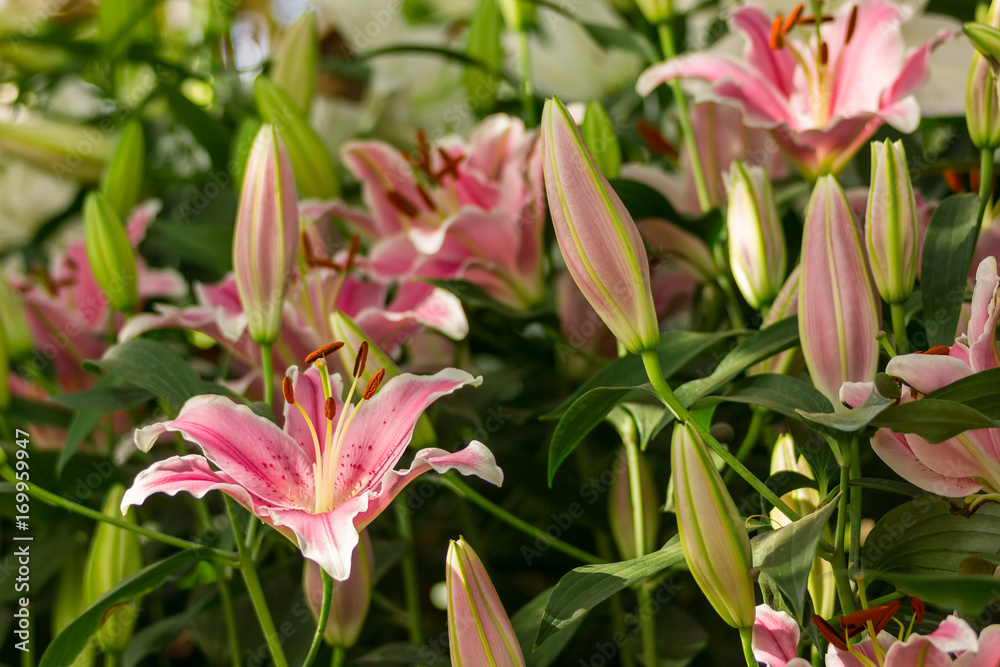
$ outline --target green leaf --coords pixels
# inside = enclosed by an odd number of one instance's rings
[[[211,598],[206,597],[198,603],[188,608],[182,613],[167,618],[147,626],[136,632],[122,656],[121,661],[122,667],[136,667],[146,657],[152,655],[162,655],[170,644],[191,622],[204,607]]]
[[[203,393],[203,383],[199,376],[179,355],[166,345],[155,341],[144,339],[135,339],[114,346],[107,350],[101,360],[93,360],[85,362],[85,367],[93,366],[104,370],[147,390],[176,408],[180,408],[188,398]]]
[[[946,609],[953,609],[970,616],[974,616],[996,600],[1000,595],[997,579],[992,576],[982,575],[936,574],[894,574],[883,576],[884,580],[894,585],[900,591]]]
[[[209,155],[213,166],[217,170],[225,172],[228,160],[230,135],[227,126],[222,122],[210,114],[207,110],[196,104],[183,94],[180,89],[174,86],[164,86],[163,91],[169,105],[178,121],[186,127]]]
[[[71,420],[71,413],[51,405],[18,396],[13,394],[10,398],[10,404],[6,410],[0,412],[6,417],[22,422],[37,425],[55,426],[61,428],[66,428]]]
[[[825,396],[810,385],[794,377],[776,374],[762,374],[748,377],[738,382],[724,395],[707,397],[696,402],[692,408],[722,402],[735,402],[757,405],[789,417],[799,419],[799,411],[828,413],[832,411],[833,407]]]
[[[590,609],[622,590],[667,568],[683,563],[684,557],[679,541],[675,536],[659,551],[628,561],[578,567],[563,576],[553,589],[545,609],[534,644],[536,649],[560,631],[582,618]]]
[[[102,596],[52,641],[42,657],[39,667],[60,667],[71,664],[83,650],[92,636],[97,632],[107,611],[113,607],[130,602],[163,586],[170,575],[177,569],[211,556],[210,549],[193,549],[183,551],[168,558],[146,567],[125,580]]]
[[[648,383],[648,378],[640,356],[630,354],[614,361],[603,368],[586,381],[556,409],[542,416],[542,419],[555,419],[564,413],[585,394],[596,387],[633,387]],[[657,351],[664,377],[668,378],[704,351],[716,343],[739,332],[706,333],[685,331],[663,332]]]
[[[906,496],[912,498],[926,495],[925,491],[914,485],[909,483],[896,480],[886,480],[879,478],[857,478],[850,481],[850,486],[855,486],[863,488],[867,488]]]
[[[832,500],[828,504],[790,524],[757,536],[751,542],[754,566],[769,577],[779,588],[795,611],[796,618],[803,618],[809,573],[813,563],[818,542],[836,506],[836,501]]]
[[[501,39],[503,31],[503,20],[496,0],[479,0],[469,26],[466,49],[467,56],[479,61],[494,71],[502,70],[503,58]],[[496,95],[501,79],[490,72],[478,67],[465,67],[463,78],[470,106],[485,113],[496,105]]]
[[[970,429],[994,427],[998,424],[967,405],[950,401],[928,398],[892,406],[883,411],[871,422],[873,426],[889,428],[898,433],[915,433],[931,443],[939,443]]]
[[[952,504],[936,496],[921,496],[892,509],[879,520],[867,536],[861,554],[861,566],[870,577],[881,578],[888,574],[952,574],[956,572],[967,555],[1000,554],[1000,505],[988,502],[970,517],[952,514]]]
[[[103,412],[127,409],[140,405],[150,400],[154,395],[142,387],[132,386],[113,386],[111,387],[102,387],[51,397],[50,402],[75,410],[94,410]]]
[[[60,475],[68,462],[97,425],[104,413],[100,411],[90,410],[82,410],[75,413],[70,424],[66,442],[58,456],[55,468],[56,474]]]
[[[978,214],[979,198],[975,193],[951,195],[942,201],[932,215],[925,237],[923,253],[921,259],[921,288],[925,327],[930,345],[952,345],[958,323],[979,226]]]
[[[994,368],[976,373],[961,379],[929,394],[926,398],[946,400],[964,404],[978,411],[983,415],[995,420],[1000,420],[1000,368]]]
[[[657,62],[661,57],[646,38],[636,31],[609,26],[584,22],[579,23],[596,43],[606,50],[616,50],[630,52],[639,56],[646,62]]]
[[[565,647],[572,639],[582,620],[583,616],[570,624],[566,627],[567,632],[560,632],[554,640],[533,651],[533,641],[537,633],[543,617],[544,611],[555,587],[542,592],[525,605],[511,617],[511,623],[517,637],[527,667],[547,667],[555,661]]]
[[[883,412],[893,405],[895,398],[886,396],[879,392],[884,383],[877,379],[875,388],[863,404],[852,409],[829,413],[799,411],[799,417],[807,424],[827,433],[854,433],[866,427]],[[884,373],[878,375],[887,377]]]

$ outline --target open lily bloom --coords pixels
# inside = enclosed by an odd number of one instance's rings
[[[84,241],[80,239],[70,242],[65,250],[53,257],[51,268],[38,276],[10,277],[11,282],[21,293],[22,300],[37,352],[34,358],[14,369],[10,381],[12,392],[24,395],[38,395],[39,389],[31,383],[35,373],[47,372],[47,364],[55,364],[53,376],[62,392],[78,391],[88,387],[96,376],[83,370],[80,363],[85,359],[99,358],[107,346],[110,305],[95,278],[88,261]],[[177,272],[167,269],[150,269],[139,256],[137,260],[137,278],[140,303],[156,297],[178,298],[187,293],[186,283]],[[151,200],[136,206],[127,222],[128,237],[136,247],[143,239],[147,228],[159,211],[160,202]],[[121,326],[125,319],[117,315],[114,326]]]
[[[189,399],[175,419],[136,430],[135,445],[147,452],[161,434],[176,431],[199,446],[204,455],[175,456],[158,462],[138,475],[123,499],[121,508],[142,504],[151,494],[187,492],[200,499],[211,490],[221,490],[298,545],[304,556],[316,562],[337,581],[346,580],[350,574],[352,553],[359,542],[359,532],[379,515],[409,482],[430,469],[440,474],[453,469],[464,475],[475,475],[499,487],[504,477],[491,452],[477,440],[455,454],[434,447],[419,450],[407,470],[394,470],[411,439],[418,419],[430,403],[466,385],[478,386],[482,381],[459,369],[446,369],[432,376],[401,375],[388,380],[379,392],[380,372],[368,383],[356,405],[350,402],[360,389],[357,379],[364,370],[361,361],[346,400],[342,400],[343,388],[340,374],[329,375],[324,362],[302,373],[292,366],[282,386],[286,402],[283,428],[225,397],[210,395]]]
[[[326,210],[353,225],[360,233],[375,242],[370,255],[375,272],[390,278],[415,277],[437,280],[457,280],[471,282],[499,302],[517,309],[531,308],[543,299],[542,270],[542,234],[545,207],[540,155],[537,133],[526,131],[521,120],[497,114],[481,122],[468,142],[452,136],[431,145],[421,134],[416,158],[405,155],[385,142],[357,141],[346,144],[341,155],[347,167],[361,182],[367,212],[334,201]]]
[[[770,16],[758,7],[745,6],[733,11],[728,19],[732,31],[742,33],[746,39],[744,59],[709,51],[679,57],[648,68],[636,83],[639,94],[646,95],[663,82],[682,77],[707,80],[711,84],[704,98],[733,104],[742,109],[747,126],[771,129],[774,138],[805,175],[811,178],[840,171],[884,122],[905,133],[915,131],[920,119],[920,108],[913,94],[928,78],[928,59],[933,48],[953,34],[946,30],[908,53],[900,28],[907,15],[905,7],[885,0],[872,0],[853,6],[845,6],[821,24],[817,41],[815,18],[801,11],[791,20]]]
[[[971,430],[938,444],[932,444],[917,435],[897,433],[882,427],[871,440],[873,450],[900,476],[923,489],[948,497],[961,497],[985,489],[991,492],[1000,492],[1000,429],[991,428]],[[912,401],[974,373],[1000,366],[1000,358],[995,335],[1000,308],[1000,279],[997,275],[997,263],[995,257],[987,257],[979,265],[967,332],[951,347],[937,346],[923,353],[896,356],[887,364],[886,372],[902,382],[901,402]],[[840,398],[850,405],[860,405],[872,391],[872,383],[844,383]]]

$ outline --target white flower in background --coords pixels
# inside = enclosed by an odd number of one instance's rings
[[[0,250],[27,242],[42,223],[66,209],[72,203],[80,184],[70,179],[60,178],[17,159],[8,160],[0,156],[0,193],[17,193],[17,196],[0,196]]]

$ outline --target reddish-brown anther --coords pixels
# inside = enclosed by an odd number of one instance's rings
[[[373,375],[373,376],[369,381],[363,393],[363,399],[368,400],[372,398],[378,389],[385,375],[385,369],[383,368]]]
[[[336,341],[338,342],[331,343],[310,353],[305,357],[305,363],[309,365],[323,358],[340,350],[344,346],[344,342]]]
[[[780,13],[776,18],[771,27],[770,38],[770,46],[772,50],[780,50],[784,46],[783,37],[783,18]]]
[[[790,31],[798,22],[804,9],[804,4],[799,4],[790,12],[783,25],[782,32],[783,35],[787,35]]]
[[[324,414],[326,419],[332,422],[336,416],[336,402],[333,397],[327,397],[324,402]]]
[[[950,353],[950,348],[946,346],[942,345],[934,345],[927,350],[922,352],[917,353],[928,355],[933,355],[948,356]]]
[[[845,46],[850,43],[855,31],[857,22],[858,12],[858,6],[856,5],[852,7],[845,36]]]
[[[415,204],[397,191],[389,191],[386,196],[391,205],[404,215],[411,218],[415,217],[419,214],[419,210]]]
[[[364,370],[367,360],[369,346],[367,342],[363,341],[360,346],[357,353],[352,376],[359,379]]]
[[[925,614],[925,606],[922,600],[916,597],[911,596],[909,599],[913,613],[913,620],[916,625],[923,621]]]
[[[817,629],[823,637],[838,649],[846,651],[847,645],[844,639],[830,623],[820,616],[814,614],[812,617],[813,622]]]
[[[282,379],[282,393],[285,400],[288,404],[294,404],[295,402],[293,387],[291,379],[287,376]]]

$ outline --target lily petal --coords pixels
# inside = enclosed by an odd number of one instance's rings
[[[946,476],[932,470],[915,455],[904,436],[894,433],[887,429],[879,429],[871,440],[872,449],[891,469],[904,479],[922,488],[939,495],[952,498],[969,495],[981,489],[981,485],[971,478]]]
[[[298,509],[267,508],[274,526],[283,532],[291,532],[303,556],[314,561],[337,581],[344,581],[350,576],[352,555],[360,540],[358,530],[355,526],[355,517],[368,507],[368,494],[361,494],[347,499],[329,512],[314,514]]]
[[[181,491],[186,492],[197,498],[202,498],[211,490],[219,490],[228,495],[255,514],[265,504],[260,498],[253,495],[226,473],[212,469],[207,459],[199,455],[193,454],[184,456],[176,456],[157,462],[137,475],[132,485],[126,492],[122,499],[121,510],[123,514],[131,505],[141,505],[150,496],[160,492],[172,497]]]
[[[756,607],[752,638],[752,647],[754,658],[759,662],[764,662],[767,667],[784,667],[790,660],[797,658],[797,648],[800,637],[800,630],[796,621],[786,612],[774,610],[765,603]]]
[[[886,373],[900,380],[922,394],[928,394],[972,374],[970,367],[961,360],[950,356],[940,355],[908,354],[895,357],[889,361],[886,367]]]

